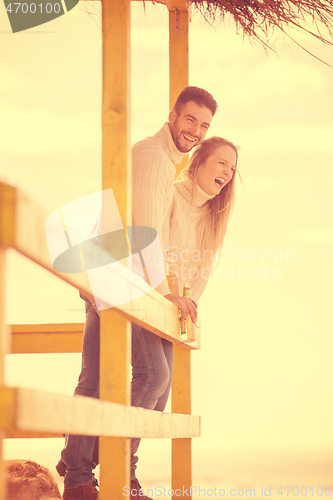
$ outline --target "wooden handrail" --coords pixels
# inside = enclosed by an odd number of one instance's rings
[[[70,353],[81,352],[82,348],[82,343],[84,323],[62,323],[60,324],[27,324],[9,325],[9,329],[11,333],[11,337],[10,354],[36,353]],[[200,322],[195,328],[195,334],[196,340],[188,344],[183,343],[185,349],[196,349],[200,347]],[[179,343],[178,339],[171,338],[172,343]],[[189,331],[193,328],[193,324],[189,324]]]
[[[17,429],[22,431],[59,432],[75,434],[123,437],[168,438],[175,438],[196,437],[200,435],[200,417],[191,415],[171,414],[154,411],[81,396],[67,396],[23,388],[7,388],[0,388],[0,398],[3,410],[0,417],[0,426],[4,429]]]
[[[35,203],[19,189],[4,183],[0,182],[0,245],[14,249],[71,285],[91,296],[91,291],[89,283],[85,274],[61,273],[54,270],[50,258],[45,233],[45,221],[49,214]],[[176,306],[162,296],[155,290],[150,287],[148,293],[119,306],[115,306],[113,310],[133,322],[174,343],[181,343],[179,327],[178,310]],[[138,289],[138,277],[133,273],[124,267],[122,278],[125,286],[129,283],[134,290]],[[195,341],[188,345],[189,349],[199,348],[199,342]],[[110,270],[110,280],[112,280],[112,270]],[[116,276],[119,280],[119,269]]]

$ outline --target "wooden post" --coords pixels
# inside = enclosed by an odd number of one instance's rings
[[[102,114],[102,189],[112,188],[124,227],[131,224],[131,159],[129,150],[130,140],[129,115],[130,111],[129,101],[130,91],[130,0],[102,0],[103,42],[103,91]],[[124,404],[130,405],[130,367],[131,341],[130,322],[119,316],[110,309],[101,312],[100,398]],[[104,438],[100,438],[101,487],[99,495],[99,500],[124,500],[124,486],[129,486],[129,468],[130,440],[126,438]],[[103,220],[111,214],[103,213]]]
[[[170,93],[170,109],[172,109],[177,98],[182,89],[188,85],[189,77],[189,15],[186,4],[184,0],[178,2],[179,8],[173,7],[173,5],[168,5],[169,11],[169,71]],[[188,155],[186,155],[180,164],[176,166],[176,176],[178,176],[182,169],[186,166],[188,159]]]
[[[172,412],[176,413],[191,414],[191,364],[190,353],[192,352],[181,345],[174,345],[174,370],[172,386]],[[192,438],[185,438],[181,439],[172,439],[172,488],[175,492],[178,488],[183,492],[183,488],[189,492],[192,484]],[[173,500],[183,498],[178,496],[173,496]],[[192,498],[191,496],[185,498]]]
[[[7,326],[5,323],[5,271],[6,249],[12,244],[16,228],[15,223],[14,205],[15,195],[13,188],[8,188],[2,184],[0,187],[0,388],[3,389],[5,384],[5,355],[9,349],[9,335]],[[5,430],[0,428],[0,500],[5,500],[5,489],[3,469],[3,440],[5,436]],[[7,400],[1,400],[0,405],[4,408],[8,408]],[[4,391],[1,392],[3,398]]]
[[[189,44],[188,39],[189,33],[189,16],[185,0],[178,2],[179,7],[170,3],[174,0],[169,0],[169,28],[170,50],[169,60],[170,80],[170,108],[172,109],[177,97],[183,88],[188,85],[189,77],[189,59],[188,50]],[[181,345],[174,345],[174,370],[172,388],[172,413],[184,413],[191,414],[191,368],[190,351]],[[191,439],[172,439],[172,490],[178,490],[189,489],[192,484],[192,468]],[[177,176],[187,163],[187,155],[181,164],[177,166]],[[172,498],[175,500],[181,498],[179,495]]]
[[[7,334],[5,322],[5,252],[5,248],[1,246],[1,240],[0,242],[0,387],[4,387],[4,370],[5,360],[6,346]],[[3,454],[3,439],[5,435],[3,429],[0,429],[0,500],[5,500],[5,489],[3,467],[3,462],[2,458]],[[0,220],[0,228],[2,231],[3,228]],[[2,402],[0,400],[0,405]]]
[[[189,54],[188,50],[189,38],[189,16],[187,10],[180,10],[173,6],[169,13],[169,72],[170,94],[170,108],[172,108],[179,94],[184,87],[188,85],[189,65]]]
[[[111,310],[106,310],[101,313],[101,336],[100,397],[105,400],[130,405],[130,369],[131,323]],[[119,500],[124,498],[124,486],[129,485],[129,478],[130,440],[122,437],[102,437],[100,438],[101,488],[98,498],[105,500],[114,499]]]

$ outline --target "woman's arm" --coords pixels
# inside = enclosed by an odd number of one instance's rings
[[[181,320],[184,320],[188,314],[190,314],[192,322],[193,323],[195,324],[197,320],[197,307],[195,303],[191,298],[187,297],[182,297],[170,294],[165,295],[165,297],[170,301],[177,306],[181,314]]]

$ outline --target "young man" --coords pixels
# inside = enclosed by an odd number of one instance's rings
[[[216,102],[208,92],[197,87],[186,87],[178,97],[173,110],[169,113],[169,120],[158,133],[135,144],[132,151],[133,225],[151,227],[157,230],[164,256],[169,242],[169,226],[175,165],[181,162],[183,156],[200,143],[205,137],[217,108]],[[132,359],[133,375],[131,387],[131,405],[163,411],[167,401],[171,386],[173,363],[173,348],[171,343],[132,323]],[[65,475],[63,500],[94,500],[98,498],[93,471],[97,464],[93,459],[94,438],[89,436],[71,436],[66,436],[66,444],[62,454],[62,458],[57,467],[58,472]],[[82,359],[82,368],[75,394],[98,398],[99,370],[99,317],[90,303],[86,302],[86,322],[84,332]],[[155,289],[178,306],[183,320],[189,313],[194,323],[197,316],[196,305],[188,297],[180,297],[170,294],[166,279]],[[135,476],[137,459],[135,455],[141,439],[131,439],[131,499],[149,499],[140,492],[141,487]]]

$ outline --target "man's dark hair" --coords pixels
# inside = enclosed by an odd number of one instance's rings
[[[217,109],[217,104],[213,97],[210,93],[203,89],[195,86],[186,86],[179,95],[176,101],[173,110],[179,115],[183,106],[190,101],[195,101],[198,105],[207,107],[211,110],[213,117]]]

